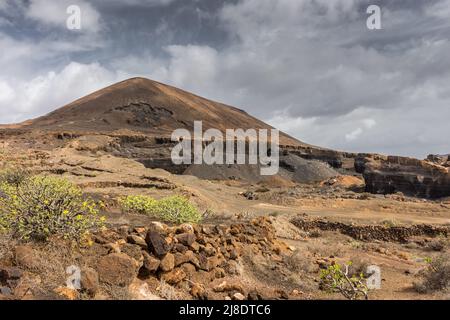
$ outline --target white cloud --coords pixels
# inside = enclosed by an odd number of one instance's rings
[[[429,5],[426,9],[426,13],[431,16],[447,19],[450,15],[450,0],[445,0]]]
[[[194,83],[200,86],[206,86],[215,78],[218,67],[218,56],[217,51],[212,48],[205,46],[197,46],[191,45],[185,46],[173,45],[166,48],[171,57],[171,58],[167,68],[167,79],[179,86],[189,86]]]
[[[0,90],[2,93],[0,101],[0,116],[1,122],[14,122],[41,115],[97,90],[116,82],[122,80],[130,75],[120,76],[116,73],[109,71],[97,63],[83,64],[72,62],[65,66],[61,71],[57,72],[51,71],[44,75],[36,77],[28,81],[15,81],[11,84],[3,80],[0,83]]]
[[[347,142],[351,142],[357,139],[363,132],[364,131],[360,128],[356,128],[356,129],[349,133],[345,135],[345,138]]]
[[[0,81],[0,104],[3,103],[11,103],[13,100],[15,96],[15,93],[13,89],[8,83],[4,81]]]
[[[369,129],[374,128],[372,127],[376,126],[377,122],[373,119],[366,119],[362,120],[363,123],[366,128]]]

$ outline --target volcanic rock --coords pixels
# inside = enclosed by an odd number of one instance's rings
[[[175,266],[175,258],[173,254],[169,253],[165,254],[167,255],[161,260],[160,269],[166,272],[173,270]]]
[[[83,290],[88,293],[91,297],[95,296],[99,288],[99,278],[98,274],[94,269],[90,268],[86,268],[82,270],[81,275],[81,282],[80,282],[82,290]]]
[[[160,265],[160,260],[152,256],[148,253],[144,251],[142,253],[144,258],[143,265],[144,269],[151,273],[157,271]]]
[[[147,234],[146,238],[146,242],[150,251],[154,253],[157,257],[161,257],[168,253],[170,249],[170,245],[166,242],[165,238],[159,233],[155,231],[150,230]]]
[[[125,254],[121,253],[114,253],[100,258],[97,265],[97,269],[99,276],[100,281],[111,285],[122,286],[128,286],[133,280],[137,274],[137,270],[135,260]]]
[[[400,192],[411,196],[427,198],[438,198],[450,196],[450,175],[449,168],[427,161],[423,161],[412,158],[391,156],[384,156],[374,155],[372,156],[362,155],[355,160],[355,169],[363,174],[365,181],[365,188],[366,192],[382,194],[390,194]]]

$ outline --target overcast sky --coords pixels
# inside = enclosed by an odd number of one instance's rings
[[[239,107],[305,142],[335,149],[359,152],[372,152],[423,157],[430,153],[450,154],[450,0],[221,0],[0,0],[0,123],[11,123],[41,115],[100,88],[134,76],[143,76],[179,87],[205,97]],[[66,8],[73,3],[81,8],[82,30],[68,30],[66,26]],[[373,3],[382,9],[382,30],[368,30],[366,8]]]

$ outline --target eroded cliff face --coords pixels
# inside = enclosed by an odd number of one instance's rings
[[[449,166],[450,168],[450,155],[436,155],[430,154],[432,155],[428,155],[427,159],[426,159],[427,161],[435,163],[448,168]]]
[[[363,175],[366,185],[366,191],[371,193],[388,194],[399,192],[418,197],[429,198],[438,198],[450,196],[450,175],[449,168],[431,161],[403,157],[360,154],[355,161],[355,170]]]

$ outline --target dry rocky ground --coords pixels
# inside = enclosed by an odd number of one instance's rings
[[[275,179],[253,184],[233,180],[223,181],[202,180],[193,176],[172,174],[160,169],[149,169],[134,160],[117,157],[101,151],[84,150],[74,141],[48,152],[43,148],[27,149],[19,142],[4,146],[2,154],[2,166],[19,165],[40,173],[64,177],[82,187],[85,193],[106,203],[107,228],[93,234],[89,243],[77,245],[56,238],[46,243],[22,242],[3,236],[0,247],[0,283],[2,299],[293,299],[343,299],[341,295],[320,290],[320,270],[337,263],[342,265],[352,260],[354,268],[363,269],[368,265],[378,265],[382,272],[382,288],[369,291],[369,299],[449,299],[448,292],[439,290],[419,294],[413,284],[421,281],[421,271],[427,268],[428,261],[449,252],[450,204],[449,199],[429,200],[407,197],[401,194],[383,196],[363,193],[361,178],[343,176],[312,184],[297,184]],[[124,195],[148,195],[158,198],[175,194],[185,195],[206,215],[200,225],[166,225],[143,215],[123,213],[117,206],[117,197]],[[81,290],[73,290],[66,287],[68,266],[78,266],[81,270]]]

